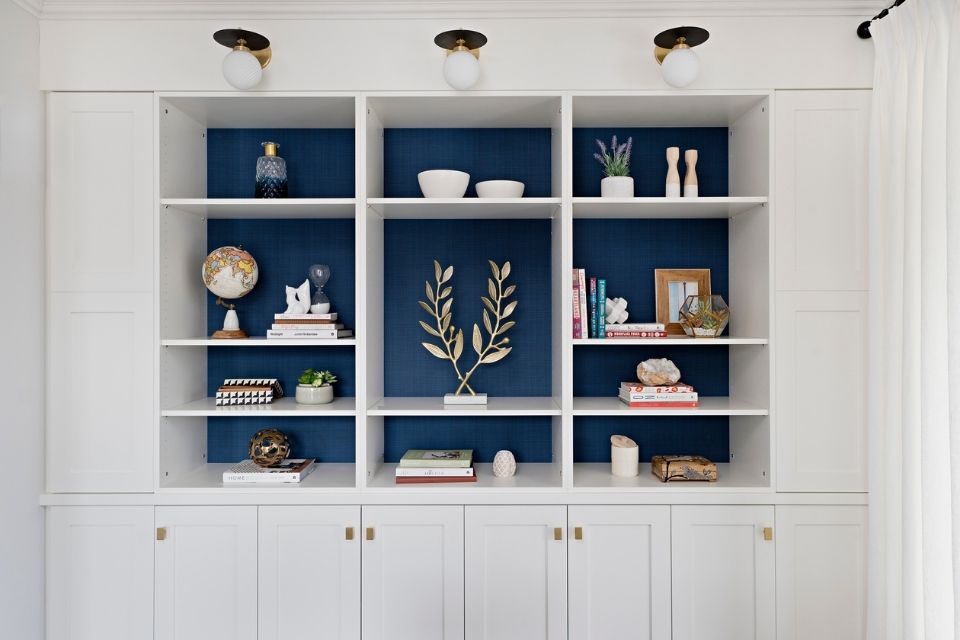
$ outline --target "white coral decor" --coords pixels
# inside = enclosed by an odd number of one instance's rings
[[[640,382],[649,386],[657,386],[670,385],[674,384],[680,380],[681,376],[680,370],[671,360],[664,358],[658,359],[649,359],[638,364],[637,369],[637,376]]]

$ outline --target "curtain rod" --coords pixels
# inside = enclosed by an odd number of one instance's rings
[[[889,14],[889,10],[899,6],[905,2],[905,0],[895,0],[893,4],[889,7],[884,9],[870,20],[862,22],[857,28],[857,35],[862,39],[868,39],[872,37],[870,30],[870,26],[873,21],[881,19],[885,17]]]

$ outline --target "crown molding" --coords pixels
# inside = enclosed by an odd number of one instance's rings
[[[410,0],[67,0],[13,0],[42,19],[289,19],[416,19],[461,17],[480,18],[605,18],[687,16],[707,17],[800,16],[872,16],[887,4],[887,0]]]

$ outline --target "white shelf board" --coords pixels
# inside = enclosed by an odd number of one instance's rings
[[[700,397],[698,407],[689,408],[631,408],[615,397],[576,397],[573,401],[573,416],[622,416],[626,415],[639,417],[650,416],[760,416],[769,415],[769,410],[757,407],[748,403],[727,397]]]
[[[649,197],[621,198],[581,197],[573,198],[573,218],[622,218],[645,219],[675,218],[680,219],[728,219],[767,203],[768,198],[764,196],[756,197],[718,197],[684,198]]]
[[[161,415],[165,417],[224,416],[268,416],[272,417],[291,416],[351,416],[356,415],[356,403],[354,397],[336,397],[332,403],[317,405],[302,405],[297,403],[293,397],[283,397],[269,404],[234,406],[216,406],[214,398],[206,398],[168,409],[162,410]]]
[[[192,491],[205,492],[215,489],[227,493],[233,492],[242,493],[256,492],[269,493],[324,489],[335,490],[354,489],[356,485],[356,468],[354,463],[319,463],[317,468],[299,484],[282,484],[274,485],[250,484],[222,485],[222,473],[235,463],[208,463],[161,486],[159,492],[171,491],[184,492]]]
[[[739,345],[766,345],[770,342],[768,338],[749,338],[731,337],[707,338],[693,338],[679,335],[674,337],[662,338],[639,338],[635,339],[615,338],[598,339],[594,338],[588,339],[572,339],[573,346],[634,346],[638,345],[659,346],[716,346]]]
[[[201,94],[181,93],[161,93],[161,109],[168,104],[179,109],[202,126],[209,128],[342,128],[353,129],[355,125],[355,96],[350,94],[338,95],[298,95],[288,92],[271,93],[230,91]]]
[[[162,207],[175,209],[206,218],[230,218],[245,219],[268,218],[355,218],[356,198],[289,198],[281,199],[227,198],[165,198],[160,201]]]
[[[769,479],[747,470],[741,465],[726,463],[718,463],[718,480],[714,482],[662,482],[653,475],[650,463],[641,463],[638,476],[628,478],[613,476],[610,470],[610,463],[574,463],[574,489],[587,489],[609,491],[643,491],[708,493],[720,491],[737,491],[770,490]]]
[[[573,95],[573,127],[578,128],[601,127],[726,127],[732,124],[750,109],[759,107],[768,97],[768,92],[735,92],[685,91],[681,90],[641,95],[619,95],[613,94]]]
[[[401,219],[418,219],[425,218],[448,219],[517,219],[550,218],[560,215],[561,198],[474,198],[372,198],[367,200],[368,206],[384,218]]]
[[[556,463],[519,463],[515,476],[507,478],[498,478],[493,475],[491,463],[478,463],[474,465],[478,480],[474,483],[444,483],[396,484],[395,475],[396,463],[385,463],[380,466],[376,474],[368,483],[368,489],[391,489],[397,491],[437,491],[466,492],[478,490],[492,490],[531,489],[538,490],[562,488],[560,465]]]
[[[162,346],[192,347],[201,346],[226,346],[259,347],[310,346],[356,346],[356,339],[352,338],[330,339],[269,339],[260,336],[243,339],[223,339],[201,338],[166,339],[160,341]]]
[[[389,397],[380,400],[371,406],[366,414],[376,416],[530,416],[561,415],[561,410],[552,397],[489,397],[487,405],[444,405],[441,397]]]
[[[561,94],[541,95],[493,95],[483,92],[456,91],[414,95],[391,94],[387,95],[368,94],[367,104],[384,128],[437,128],[446,127],[469,128],[550,128],[558,117],[561,101]]]

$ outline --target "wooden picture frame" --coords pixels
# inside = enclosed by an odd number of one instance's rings
[[[666,331],[671,334],[684,334],[677,312],[688,295],[711,295],[711,282],[710,269],[655,269],[656,321],[665,325]]]

